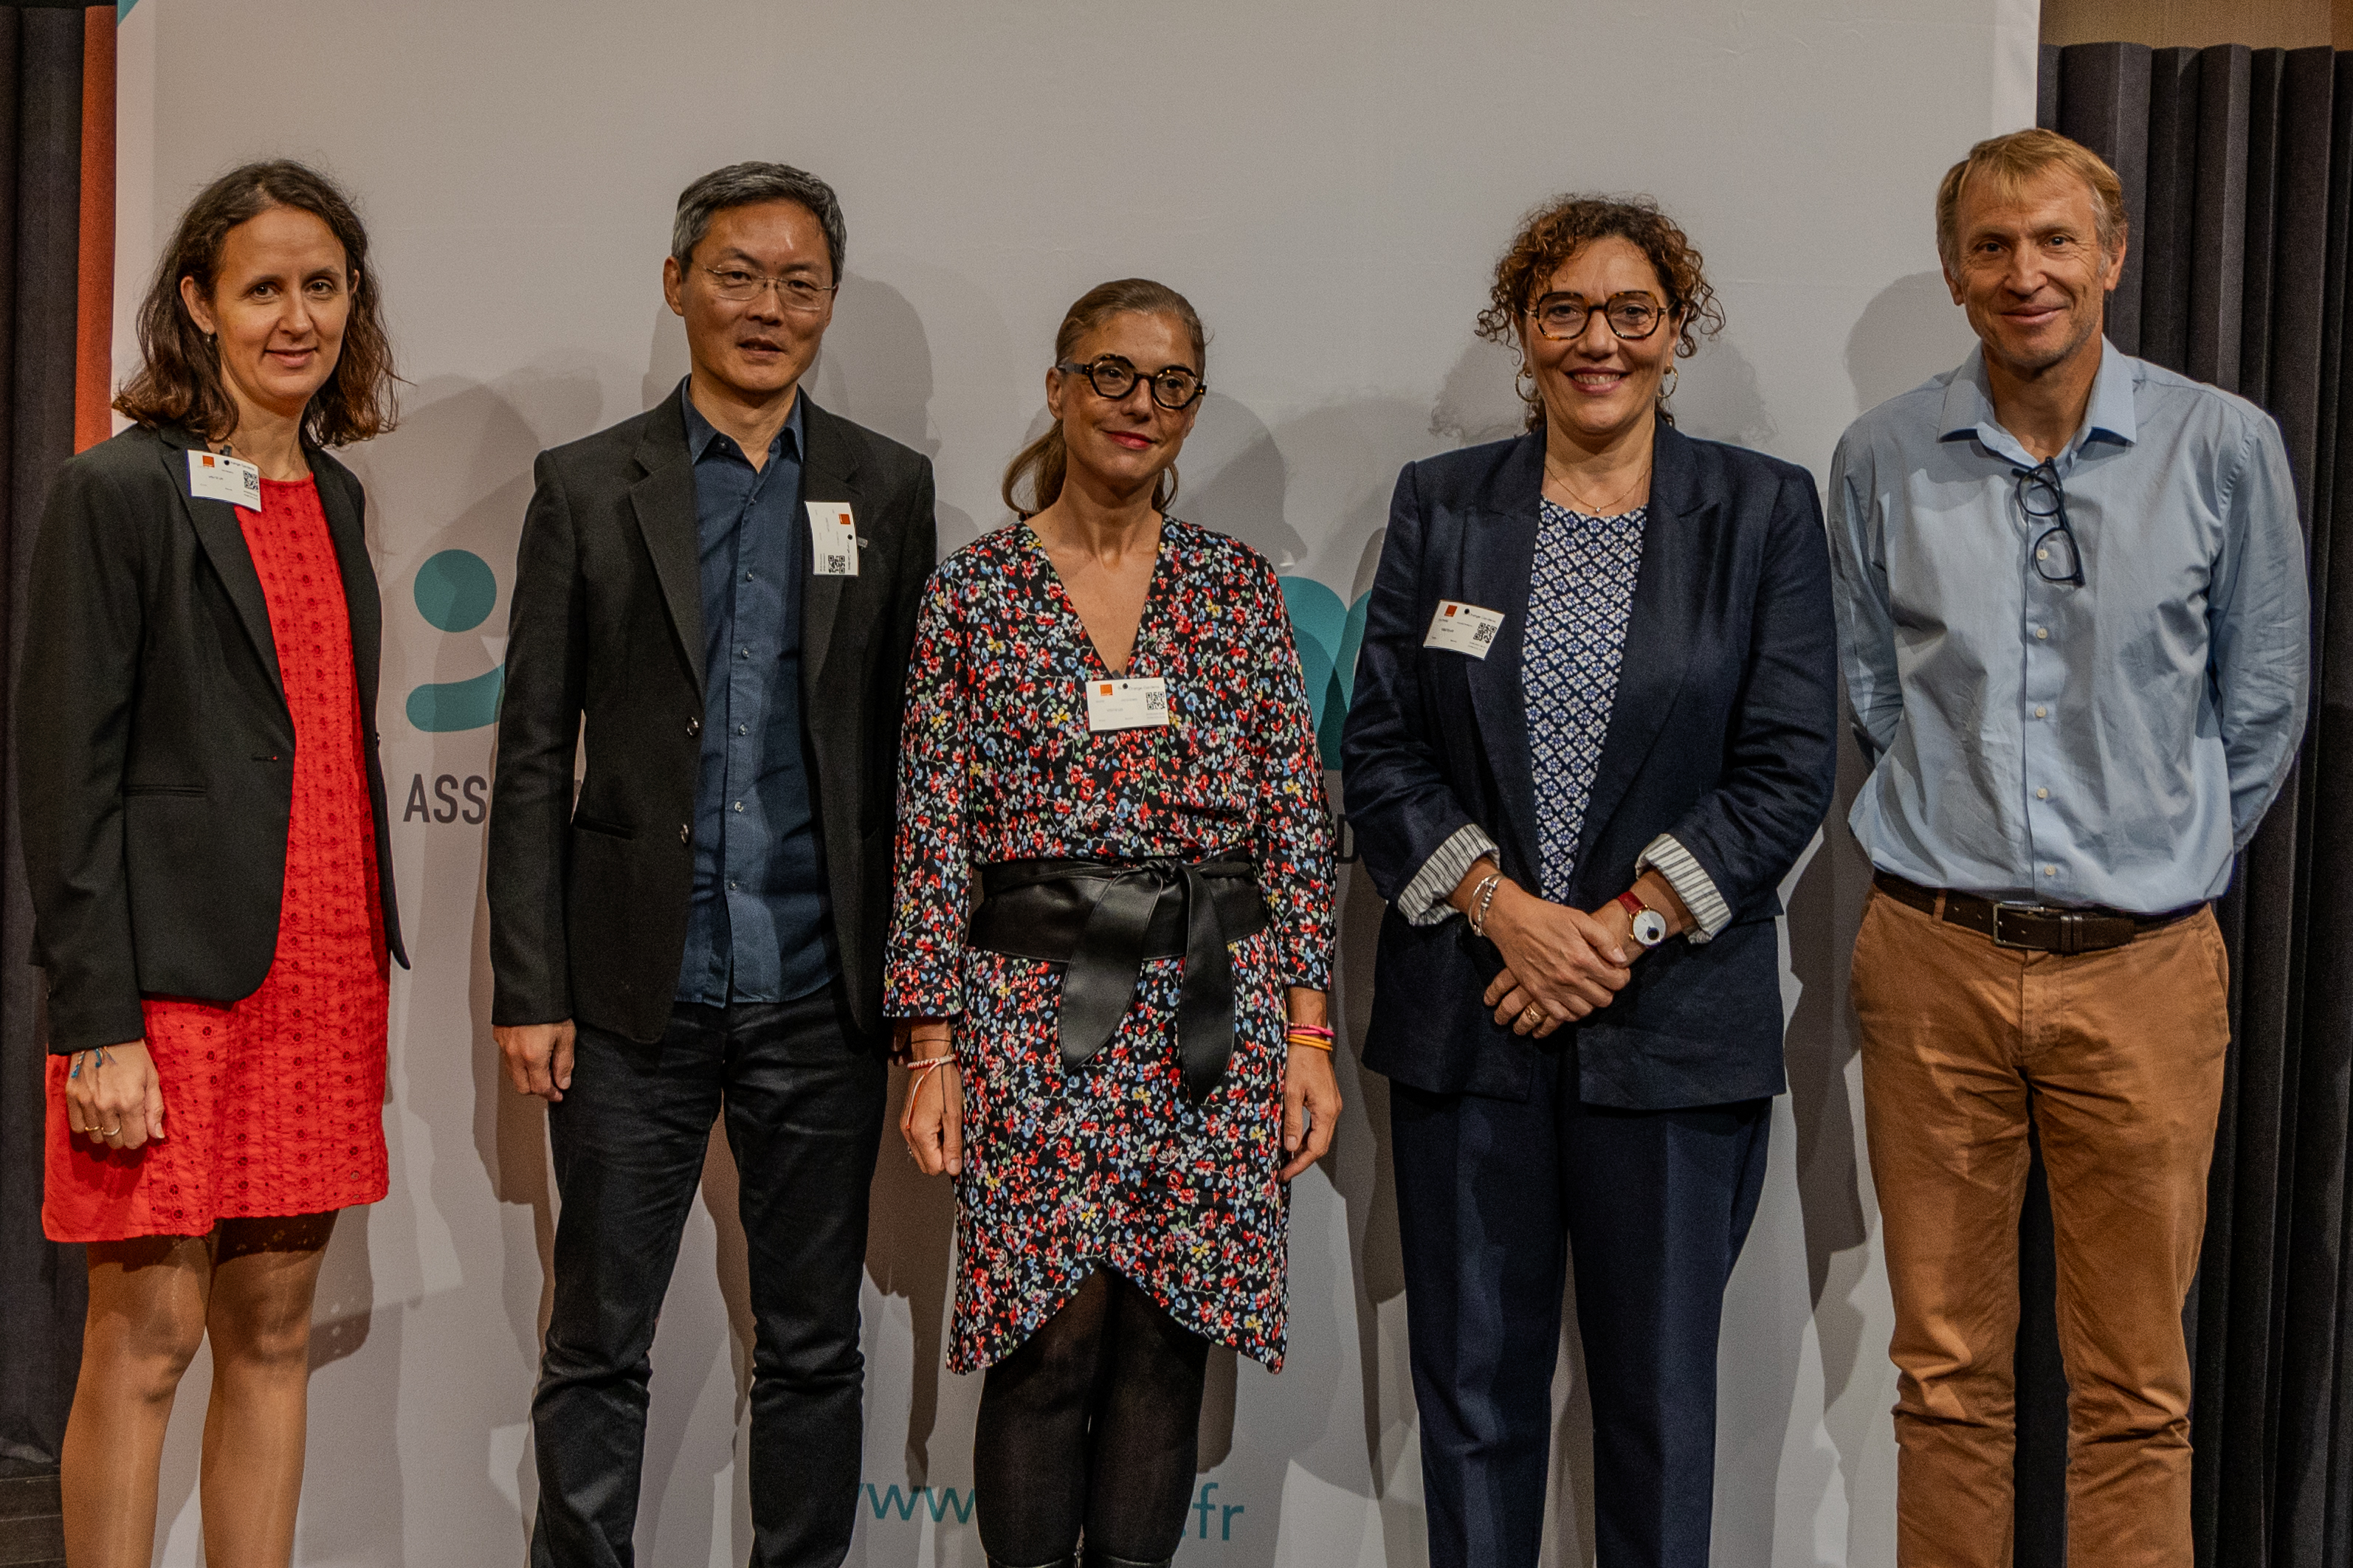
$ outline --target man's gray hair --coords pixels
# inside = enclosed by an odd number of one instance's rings
[[[835,283],[841,281],[846,245],[846,228],[836,193],[825,181],[797,168],[776,163],[744,162],[720,168],[695,180],[681,194],[674,220],[671,254],[681,268],[686,268],[717,213],[725,209],[786,200],[802,205],[818,219],[826,238]]]

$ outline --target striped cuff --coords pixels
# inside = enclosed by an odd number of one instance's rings
[[[1730,921],[1732,910],[1712,879],[1691,853],[1670,835],[1662,834],[1649,844],[1636,860],[1636,872],[1654,868],[1668,880],[1695,923],[1685,938],[1694,944],[1707,942]]]
[[[1446,900],[1472,866],[1482,857],[1497,857],[1496,844],[1475,824],[1465,824],[1438,847],[1394,901],[1397,911],[1416,927],[1434,926],[1457,912]]]

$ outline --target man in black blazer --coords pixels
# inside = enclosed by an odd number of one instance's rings
[[[934,561],[934,479],[923,457],[817,407],[798,389],[830,321],[845,242],[838,200],[824,181],[780,164],[742,163],[699,179],[681,195],[663,286],[690,338],[691,374],[649,412],[542,456],[517,562],[489,848],[495,1033],[515,1087],[545,1099],[559,1193],[554,1301],[533,1413],[541,1495],[532,1557],[536,1565],[631,1563],[653,1336],[713,1120],[723,1113],[737,1165],[756,1331],[750,1405],[754,1565],[831,1565],[848,1553],[861,1449],[858,1296],[887,1071],[881,992],[902,687],[921,591]]]

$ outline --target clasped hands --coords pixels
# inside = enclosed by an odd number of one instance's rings
[[[1593,912],[1546,900],[1502,879],[1484,913],[1484,933],[1504,956],[1504,967],[1485,990],[1483,1004],[1494,1009],[1495,1022],[1523,1036],[1543,1038],[1607,1005],[1630,980],[1631,963],[1642,951],[1630,935],[1631,918],[1623,905],[1614,900]],[[1480,886],[1497,868],[1483,859],[1465,879],[1453,901],[1466,915]],[[1652,907],[1666,904],[1672,930],[1687,922],[1677,900],[1645,879],[1643,889],[1656,895],[1644,900]]]

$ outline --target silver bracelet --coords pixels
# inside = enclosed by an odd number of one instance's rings
[[[1474,891],[1472,911],[1467,917],[1470,929],[1474,936],[1483,938],[1485,922],[1493,899],[1502,880],[1502,874],[1498,871],[1484,879]]]

